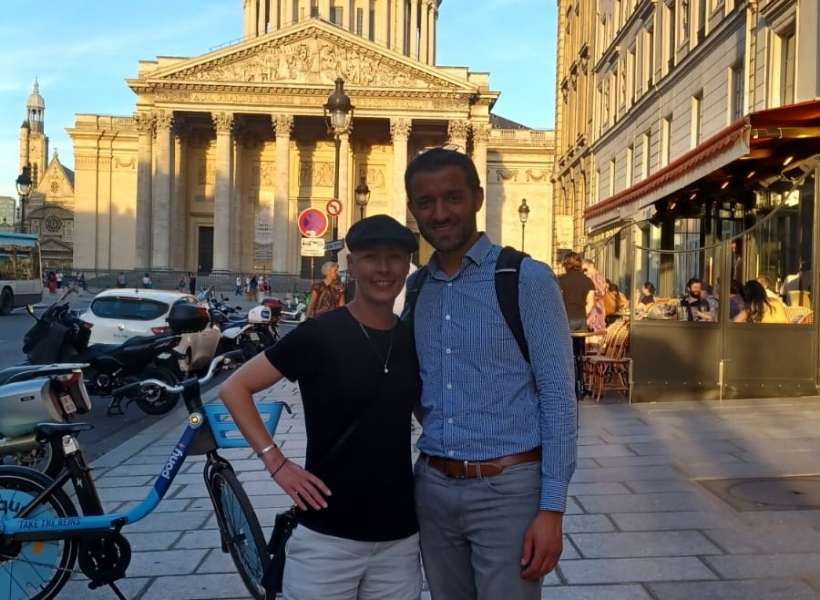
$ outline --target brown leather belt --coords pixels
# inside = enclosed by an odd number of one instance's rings
[[[500,474],[508,467],[519,464],[540,461],[541,455],[541,448],[536,448],[529,451],[485,461],[472,462],[431,456],[422,453],[421,458],[430,466],[449,477],[457,479],[467,479],[496,476]]]

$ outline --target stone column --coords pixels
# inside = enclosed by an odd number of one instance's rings
[[[152,212],[152,254],[151,268],[155,270],[167,270],[170,266],[171,185],[172,181],[171,175],[174,168],[172,131],[173,123],[173,112],[159,111],[156,115],[156,151],[155,173],[153,179]]]
[[[448,127],[449,145],[454,146],[459,152],[466,153],[467,141],[470,125],[469,121],[460,120],[448,121]]]
[[[339,187],[339,200],[344,208],[339,218],[338,228],[339,230],[339,238],[343,239],[352,221],[352,217],[351,213],[355,208],[355,199],[351,198],[350,189],[350,132],[340,135]]]
[[[418,59],[419,55],[418,20],[419,18],[419,4],[420,0],[411,0],[410,25],[410,57],[414,59]]]
[[[278,273],[284,273],[288,271],[288,264],[290,247],[289,242],[289,181],[290,137],[294,120],[292,115],[286,114],[274,115],[274,122],[276,134],[275,149],[275,158],[276,178],[274,194],[273,233],[273,272]]]
[[[260,0],[259,5],[259,11],[257,17],[257,21],[258,35],[261,36],[266,33],[266,19],[265,0]]]
[[[241,187],[241,176],[240,171],[241,157],[240,134],[237,130],[235,119],[234,134],[231,141],[231,202],[230,207],[231,215],[230,248],[229,269],[233,272],[238,272],[242,270],[241,266],[243,247],[241,233],[244,220],[244,213],[246,209],[244,196]],[[255,231],[249,235],[254,238]]]
[[[362,32],[361,34],[363,38],[369,40],[370,24],[370,19],[369,0],[365,0],[361,2],[361,6],[363,13],[363,17]]]
[[[187,229],[187,172],[186,165],[187,159],[185,131],[183,123],[178,117],[175,121],[174,136],[174,163],[172,207],[172,222],[170,238],[170,266],[177,270],[184,270],[186,251]]]
[[[424,63],[428,63],[429,41],[429,17],[430,5],[428,0],[421,0],[420,27],[420,45],[419,60]]]
[[[136,209],[135,262],[134,267],[141,270],[150,268],[151,256],[152,164],[154,120],[154,114],[138,111],[135,115],[135,122],[138,133],[137,201]]]
[[[406,40],[406,13],[404,0],[397,0],[396,3],[397,10],[394,16],[395,24],[394,32],[395,38],[395,44],[394,49],[401,54],[405,54]]]
[[[377,14],[376,39],[389,48],[393,47],[390,40],[389,13],[389,0],[383,0],[377,4],[376,8]]]
[[[429,62],[430,65],[435,65],[436,61],[436,36],[438,11],[434,2],[430,8],[430,23]]]
[[[472,123],[473,147],[473,154],[472,158],[477,170],[484,194],[484,203],[477,216],[477,225],[479,231],[487,231],[492,239],[497,241],[500,240],[500,223],[491,223],[492,228],[492,232],[488,231],[487,216],[487,203],[488,199],[487,184],[487,152],[489,139],[490,127],[488,123]]]
[[[231,203],[231,173],[233,113],[212,113],[212,118],[216,134],[216,146],[214,200],[214,245],[213,268],[214,272],[228,272],[230,263]]]
[[[258,14],[258,5],[256,0],[251,0],[251,6],[249,20],[249,30],[248,34],[250,37],[254,37],[259,34],[258,29],[258,23],[259,19]]]
[[[393,192],[390,207],[390,214],[402,224],[406,224],[407,198],[404,183],[404,176],[408,161],[408,141],[412,128],[412,120],[404,118],[391,118],[390,126],[393,145]]]
[[[327,21],[331,21],[331,0],[320,0],[319,7],[319,16]]]

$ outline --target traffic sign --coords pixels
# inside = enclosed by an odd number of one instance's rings
[[[326,251],[324,238],[318,237],[305,237],[301,239],[301,257],[321,257],[325,255]]]
[[[326,233],[328,226],[328,220],[326,214],[319,210],[314,208],[309,208],[302,211],[299,215],[297,221],[299,231],[302,236],[314,238],[321,237]]]
[[[334,198],[329,201],[326,206],[326,211],[329,216],[335,217],[341,214],[343,208],[342,204],[339,200]]]
[[[325,250],[328,252],[335,252],[340,251],[344,248],[345,244],[344,240],[336,240],[325,243]]]

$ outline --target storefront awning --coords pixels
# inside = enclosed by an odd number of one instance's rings
[[[689,189],[706,181],[721,182],[733,177],[740,177],[750,184],[783,168],[783,161],[789,157],[793,160],[818,152],[817,140],[820,136],[820,99],[752,113],[730,125],[649,177],[587,209],[584,214],[588,228],[630,217],[660,200],[681,193],[689,193]]]

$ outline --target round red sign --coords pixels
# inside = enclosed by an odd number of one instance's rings
[[[329,215],[334,217],[340,215],[342,211],[342,203],[337,199],[331,199],[326,206],[326,210]]]
[[[302,211],[299,215],[297,220],[299,232],[306,237],[321,237],[326,233],[328,226],[328,220],[326,214],[319,210],[314,208],[309,208]]]

